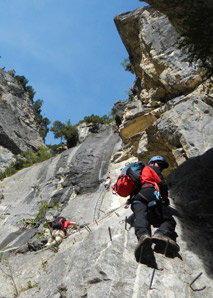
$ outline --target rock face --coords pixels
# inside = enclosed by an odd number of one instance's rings
[[[1,235],[1,297],[13,298],[16,294],[20,297],[105,297],[138,297],[152,295],[159,297],[197,297],[197,291],[193,291],[190,287],[191,282],[202,273],[200,277],[193,285],[193,289],[200,290],[204,297],[212,297],[212,244],[211,231],[212,227],[210,218],[204,217],[199,213],[208,212],[208,206],[201,211],[200,204],[204,207],[204,202],[210,201],[204,188],[193,189],[194,183],[198,178],[195,170],[191,178],[191,170],[203,164],[203,170],[198,173],[202,175],[204,170],[207,183],[212,179],[212,151],[208,151],[205,155],[191,159],[179,167],[175,175],[172,196],[175,201],[175,211],[177,224],[178,242],[181,248],[181,257],[172,259],[156,254],[156,259],[159,269],[155,272],[146,266],[137,264],[134,258],[134,250],[136,243],[136,238],[132,229],[125,225],[125,217],[131,215],[131,210],[124,208],[124,199],[113,195],[110,189],[105,187],[107,175],[110,171],[112,182],[116,177],[120,169],[126,162],[112,163],[107,167],[106,160],[109,164],[109,155],[119,148],[119,137],[108,130],[97,135],[92,135],[76,148],[69,149],[56,157],[35,166],[23,170],[12,177],[5,179],[0,185],[2,195],[0,231]],[[74,234],[63,241],[58,251],[41,249],[49,235],[44,233],[43,222],[38,229],[25,227],[19,220],[34,218],[43,200],[53,203],[59,202],[63,209],[62,215],[77,222],[81,228]],[[87,191],[76,188],[83,181],[85,182]],[[101,154],[106,144],[109,149],[108,156]],[[47,218],[57,214],[51,208],[47,213]],[[84,176],[92,178],[96,185],[92,182],[93,190],[89,186],[91,181]],[[202,193],[202,202],[198,195]],[[82,176],[82,166],[85,170]],[[183,188],[187,191],[183,195]],[[204,233],[208,228],[208,234]]]
[[[132,89],[132,94],[124,112],[121,118],[120,133],[121,137],[125,143],[133,146],[131,151],[134,155],[147,160],[153,155],[166,154],[172,168],[180,164],[185,160],[193,156],[201,154],[212,147],[212,139],[210,131],[213,124],[212,111],[212,78],[204,79],[202,75],[200,62],[196,62],[190,63],[189,53],[188,48],[179,48],[181,38],[166,16],[150,7],[144,7],[129,13],[122,14],[115,17],[115,22],[123,42],[129,54],[137,79]]]
[[[39,129],[38,125],[35,120],[35,114],[33,110],[33,106],[28,94],[23,88],[22,86],[19,86],[17,81],[11,74],[0,69],[0,111],[1,109],[0,118],[0,170],[2,170],[10,164],[14,160],[14,156],[20,153],[21,151],[34,150],[38,149],[39,144],[40,145],[45,143],[38,133]]]
[[[114,109],[119,135],[113,125],[79,125],[80,144],[44,162],[22,170],[0,182],[0,252],[1,262],[0,297],[36,297],[66,298],[133,297],[183,298],[213,297],[212,279],[213,275],[213,235],[212,216],[213,212],[212,195],[213,163],[212,112],[212,77],[204,78],[200,72],[200,61],[189,64],[189,53],[187,48],[178,48],[180,37],[174,27],[175,23],[170,24],[171,14],[166,16],[151,7],[145,7],[116,17],[115,22],[124,44],[127,49],[137,77],[128,103],[116,102]],[[126,199],[113,195],[109,185],[115,181],[120,171],[127,163],[140,159],[146,162],[153,155],[164,155],[171,166],[165,174],[169,183],[171,204],[170,209],[177,223],[178,243],[180,247],[180,257],[168,258],[160,254],[155,254],[159,270],[154,270],[135,262],[134,251],[137,240],[132,229],[125,222],[125,218],[131,214],[130,208],[124,208]],[[49,235],[44,225],[44,217],[48,220],[59,214],[78,223],[78,231],[65,239],[57,250],[43,249]],[[37,219],[39,214],[40,225],[37,229],[29,224]],[[178,3],[174,1],[177,12],[181,9]],[[168,2],[161,0],[162,10]],[[7,152],[2,152],[2,158],[7,158]],[[153,5],[157,5],[157,1],[152,1]],[[179,17],[184,18],[186,12]]]
[[[209,56],[212,63],[213,43],[213,38],[212,34],[213,26],[213,21],[212,17],[213,11],[213,5],[211,0],[204,1],[198,0],[192,0],[194,1],[186,0],[179,1],[151,0],[147,0],[146,2],[152,5],[153,8],[167,15],[169,19],[178,32],[187,37],[194,45],[196,50],[201,53],[204,49],[206,52],[206,56]]]

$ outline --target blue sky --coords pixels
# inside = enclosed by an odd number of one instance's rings
[[[0,67],[5,67],[6,71],[14,69],[17,75],[24,75],[29,81],[28,85],[32,86],[36,92],[34,100],[43,99],[42,115],[50,120],[52,125],[54,121],[58,120],[64,123],[69,119],[73,125],[77,123],[85,117],[93,114],[101,116],[109,113],[117,100],[124,100],[128,98],[127,92],[133,84],[135,76],[124,70],[121,64],[128,55],[115,26],[113,19],[116,15],[133,10],[146,4],[137,0],[12,0],[1,0],[0,23],[0,37],[1,41],[0,60]],[[46,138],[46,144],[58,143],[50,132]]]

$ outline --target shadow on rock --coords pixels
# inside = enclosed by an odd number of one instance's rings
[[[204,264],[207,274],[213,274],[213,257],[212,253],[213,247],[213,225],[212,221],[213,217],[213,202],[212,198],[213,194],[213,149],[211,149],[202,155],[190,159],[184,163],[173,172],[171,182],[171,188],[170,193],[174,200],[180,211],[177,215],[179,217],[185,233],[182,237],[187,244],[187,248],[197,254]]]

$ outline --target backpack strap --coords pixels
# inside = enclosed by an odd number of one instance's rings
[[[152,188],[156,187],[152,184],[150,183],[144,183],[144,185],[143,183],[141,188],[150,187],[154,187]]]
[[[65,232],[66,235],[66,230],[64,228],[64,222],[67,220],[63,217],[58,221],[60,222],[62,226],[61,230]]]
[[[137,187],[141,187],[141,180],[139,176],[129,167],[127,170],[127,172],[126,172],[129,177],[130,177]]]

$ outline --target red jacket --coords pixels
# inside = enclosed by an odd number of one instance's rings
[[[152,183],[150,184],[160,183],[158,182],[162,181],[155,171],[151,167],[147,166],[145,166],[142,172],[141,181],[142,185],[146,183]]]
[[[70,224],[71,224],[70,221],[65,221],[63,225],[63,229],[66,231]]]
[[[160,193],[163,198],[167,198],[168,196],[168,188],[159,168],[155,166],[145,166],[142,172],[141,178],[142,188],[145,187],[153,185],[154,187],[156,183],[159,188],[160,192]],[[146,185],[147,183],[148,185]],[[148,184],[152,184],[150,185]]]

